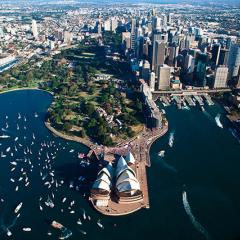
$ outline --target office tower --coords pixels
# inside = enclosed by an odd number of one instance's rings
[[[226,40],[226,49],[230,49],[231,45],[232,45],[232,41],[230,37],[229,36]]]
[[[170,46],[169,45],[168,50],[167,62],[169,66],[174,66],[175,58],[175,54],[176,50],[175,46]]]
[[[227,49],[221,49],[220,51],[219,60],[218,64],[221,65],[227,66],[228,61],[229,57],[229,50]]]
[[[104,24],[104,31],[111,31],[111,21],[109,19],[105,21]]]
[[[101,22],[98,22],[97,26],[97,30],[98,34],[101,34],[102,32],[102,27]]]
[[[165,90],[169,88],[170,84],[171,68],[167,65],[161,65],[159,66],[158,67],[157,84],[158,90]]]
[[[171,13],[170,12],[167,16],[167,23],[170,24],[172,23],[172,18],[173,14]]]
[[[143,48],[144,38],[141,36],[137,38],[136,49],[136,58],[138,59],[142,59],[143,57]]]
[[[152,16],[156,16],[156,8],[153,8],[152,11]]]
[[[158,32],[156,31],[161,31],[161,18],[159,17],[154,16],[153,18],[152,16],[152,29],[153,33]]]
[[[192,73],[194,70],[195,61],[194,57],[188,54],[184,59],[184,70],[188,72],[188,73]]]
[[[201,53],[197,53],[196,60],[195,74],[196,82],[198,86],[205,87],[206,85],[206,69],[209,58],[207,54]]]
[[[219,59],[220,55],[221,45],[219,44],[215,44],[212,46],[212,50],[211,53],[212,51],[212,56],[211,60],[214,64],[216,67],[219,63]]]
[[[164,14],[161,15],[162,19],[162,23],[163,27],[166,27],[167,25],[167,16]]]
[[[149,78],[149,83],[150,89],[151,91],[155,91],[155,73],[153,72],[151,72]]]
[[[38,37],[38,33],[37,24],[35,20],[32,20],[32,33],[35,39],[36,38]]]
[[[240,44],[238,43],[234,43],[236,44],[232,44],[230,48],[228,64],[229,72],[229,79],[233,79],[231,78],[235,77],[239,76],[240,60]]]
[[[152,37],[152,47],[153,45],[152,52],[152,57],[151,55],[152,59],[152,63],[151,61],[152,66],[152,70],[154,70],[155,62],[156,58],[155,60],[156,52],[156,44],[157,46],[156,42],[157,40],[161,40],[161,33],[154,33]]]
[[[111,31],[114,32],[115,32],[116,28],[117,30],[118,24],[118,20],[116,18],[112,18],[111,21]]]
[[[153,54],[153,58],[152,71],[153,69],[156,73],[158,71],[158,67],[159,65],[163,65],[165,60],[165,54],[166,44],[165,42],[160,40],[156,40],[155,43],[155,48]]]
[[[146,59],[143,64],[142,69],[141,76],[142,74],[142,79],[147,82],[149,80],[150,68],[150,64]]]
[[[132,19],[131,24],[131,49],[135,51],[135,44],[136,38],[135,40],[136,36],[136,19]]]
[[[71,44],[72,40],[72,33],[68,31],[64,31],[64,43],[69,44]]]
[[[130,49],[131,45],[130,46],[131,33],[129,32],[122,32],[122,43],[125,45],[125,49]]]
[[[227,85],[228,72],[228,68],[223,66],[220,66],[216,69],[214,79],[214,83],[213,87],[216,88],[225,88]]]
[[[0,28],[0,38],[3,37],[4,37],[4,33],[2,28]]]

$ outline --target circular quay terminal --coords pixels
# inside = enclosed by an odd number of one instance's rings
[[[240,240],[240,159],[240,0],[146,0],[101,1],[91,0],[0,0],[0,240],[54,240],[59,239],[82,240],[144,240],[149,239],[180,240]]]

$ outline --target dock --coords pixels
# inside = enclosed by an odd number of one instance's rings
[[[189,106],[196,106],[195,102],[194,102],[190,96],[184,96],[184,98]]]
[[[178,109],[181,109],[181,98],[175,95],[172,96],[172,97],[175,102],[176,102]]]
[[[197,95],[194,95],[194,97],[199,104],[200,106],[204,106],[204,103],[201,97]]]
[[[214,105],[214,103],[209,95],[205,94],[203,95],[206,100],[206,101],[209,106]]]

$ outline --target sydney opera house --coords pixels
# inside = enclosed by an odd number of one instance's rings
[[[107,209],[110,211],[112,207],[118,209],[119,205],[125,205],[139,206],[143,199],[143,195],[141,190],[139,181],[137,179],[136,174],[134,170],[135,166],[135,161],[134,157],[130,151],[126,156],[121,156],[113,161],[113,163],[109,162],[105,167],[100,170],[94,183],[91,190],[91,194],[90,198],[93,204],[97,208]]]

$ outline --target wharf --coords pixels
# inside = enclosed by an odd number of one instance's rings
[[[194,102],[190,96],[184,96],[184,98],[190,107],[191,106],[196,106],[195,102]]]
[[[204,103],[201,97],[197,95],[194,95],[194,97],[199,104],[200,106],[204,106]]]
[[[209,95],[205,94],[203,95],[206,100],[206,101],[209,106],[214,105],[214,103]]]

